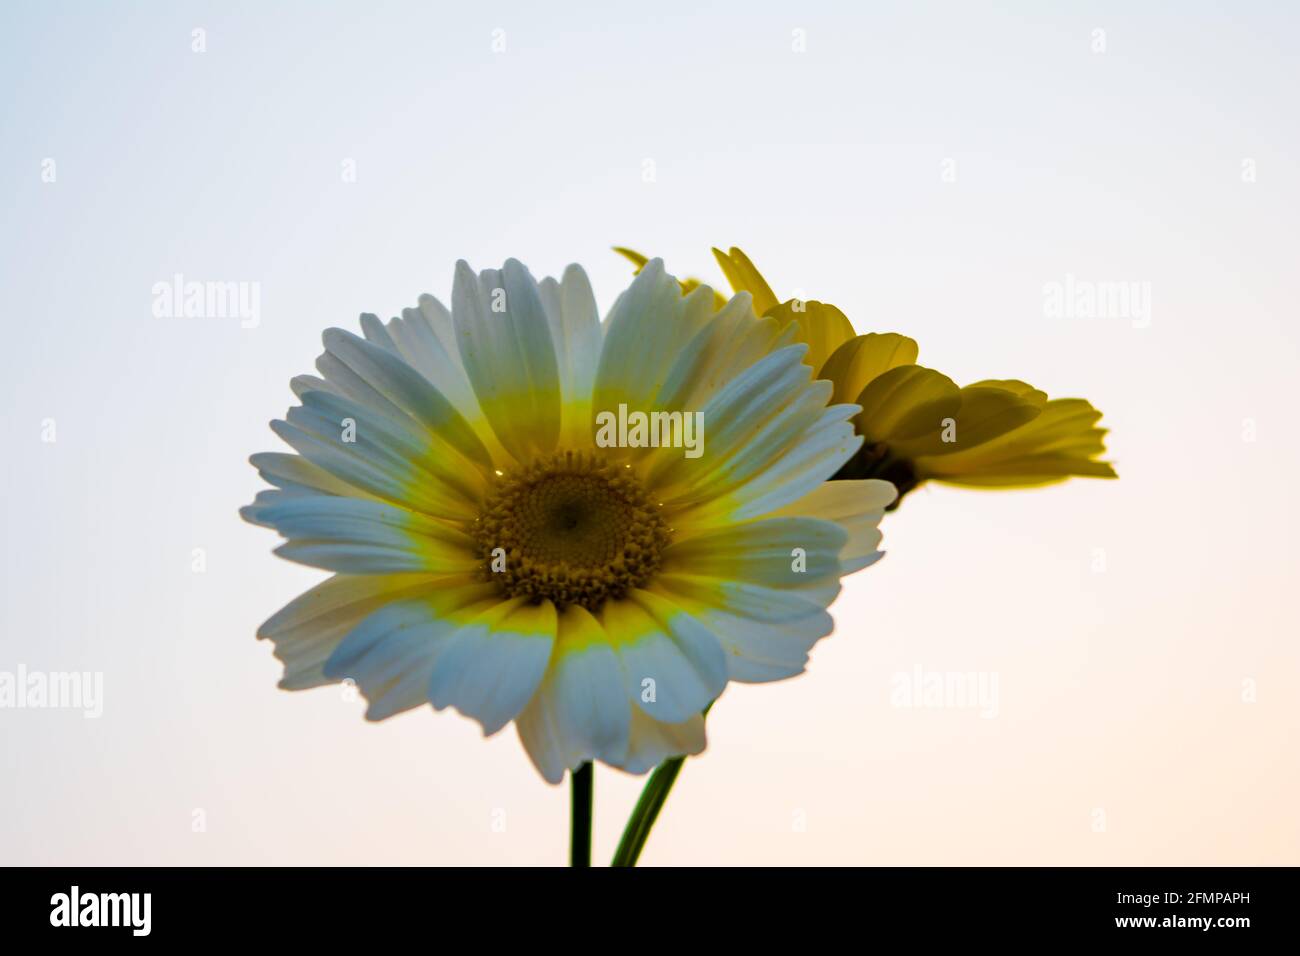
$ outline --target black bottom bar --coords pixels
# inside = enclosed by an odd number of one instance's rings
[[[1180,947],[1200,939],[1230,945],[1295,935],[1294,870],[1283,868],[980,869],[674,870],[532,872],[523,870],[240,868],[216,869],[38,868],[1,870],[0,923],[6,942],[29,939],[52,943],[75,934],[80,944],[155,938],[168,941],[369,944],[390,937],[424,939],[432,951],[463,936],[493,946],[513,936],[537,946],[608,926],[614,934],[589,937],[602,950],[636,938],[660,951],[706,927],[727,943],[776,932],[810,934],[808,943],[846,932],[859,941],[911,938],[927,946],[948,939],[970,942],[1112,940]]]

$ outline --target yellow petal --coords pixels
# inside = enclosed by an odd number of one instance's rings
[[[916,440],[931,435],[937,436],[945,420],[955,415],[961,406],[961,391],[948,377],[934,370],[914,365],[907,365],[891,369],[876,377],[864,388],[855,401],[864,408],[855,421],[858,431],[869,442],[887,442],[893,452],[898,443],[908,439]]]
[[[612,250],[632,262],[636,267],[634,274],[638,274],[647,263],[649,261],[649,257],[628,248],[615,246]]]
[[[969,386],[960,390],[959,407],[939,429],[908,437],[909,441],[894,441],[890,450],[896,455],[913,459],[925,456],[939,456],[953,454],[979,446],[1029,422],[1039,416],[1041,409],[1034,401],[1007,389],[984,386]]]
[[[952,454],[918,458],[914,464],[919,476],[968,486],[991,487],[1029,486],[1054,483],[1071,476],[1117,477],[1111,463],[1094,460],[1103,453],[1105,429],[1096,427],[1102,413],[1082,398],[1049,400],[1035,419],[981,445]]]
[[[917,343],[910,338],[894,333],[870,333],[847,340],[835,349],[823,365],[819,377],[830,380],[835,384],[831,404],[856,402],[861,392],[870,382],[883,373],[899,366],[914,365],[919,353]]]
[[[742,250],[733,246],[727,254],[717,248],[713,248],[713,253],[726,277],[735,292],[749,292],[753,299],[753,308],[757,315],[763,316],[778,305],[779,301],[765,280]]]
[[[767,315],[779,320],[782,328],[792,323],[796,326],[794,341],[808,344],[809,348],[805,361],[816,373],[820,371],[831,354],[842,345],[854,337],[854,330],[846,316],[835,306],[815,301],[804,302],[792,299],[769,311]]]
[[[1041,407],[1046,403],[1047,399],[1046,393],[1020,380],[981,380],[966,387],[975,388],[984,387],[997,388],[1013,392],[1019,397]]]

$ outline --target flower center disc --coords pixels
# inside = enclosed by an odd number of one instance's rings
[[[604,603],[648,582],[659,566],[663,549],[669,541],[669,530],[656,505],[652,504],[632,471],[582,453],[564,452],[530,465],[517,474],[500,477],[490,491],[474,532],[487,579],[498,582],[507,595],[552,600],[560,610],[573,603],[594,611]]]

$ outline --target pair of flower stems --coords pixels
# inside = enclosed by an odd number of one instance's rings
[[[651,774],[625,827],[611,864],[614,868],[635,866],[651,830],[681,770],[686,756],[677,756],[664,761]],[[570,867],[589,867],[591,854],[591,833],[594,779],[593,764],[587,763],[571,773],[571,822]],[[705,707],[701,716],[706,718],[716,700]]]
[[[646,784],[625,828],[611,863],[615,867],[630,867],[635,865],[663,805],[680,771],[685,758],[679,756],[667,760],[655,769]],[[586,763],[572,773],[570,863],[571,867],[589,867],[591,863],[591,833],[593,798],[594,771],[592,763]]]

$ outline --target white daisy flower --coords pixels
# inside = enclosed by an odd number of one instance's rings
[[[327,329],[316,376],[299,376],[290,383],[300,402],[271,428],[297,452],[255,454],[251,461],[270,484],[242,514],[281,533],[280,556],[335,573],[270,618],[260,629],[286,667],[281,687],[297,690],[352,679],[368,700],[367,718],[377,721],[419,706],[454,707],[493,734],[513,720],[528,754],[549,783],[594,759],[636,774],[706,746],[703,711],[731,681],[771,682],[801,673],[811,646],[833,628],[826,609],[840,590],[839,578],[879,558],[877,522],[894,498],[893,486],[881,480],[826,482],[855,452],[854,405],[827,405],[833,386],[814,380],[790,328],[754,314],[748,293],[715,312],[710,288],[686,293],[655,259],[634,279],[602,324],[587,277],[577,265],[538,284],[522,264],[476,274],[463,261],[457,265],[450,313],[430,295],[387,324],[362,315],[363,338],[341,329]],[[611,446],[596,422],[656,412],[699,413],[699,448]]]

